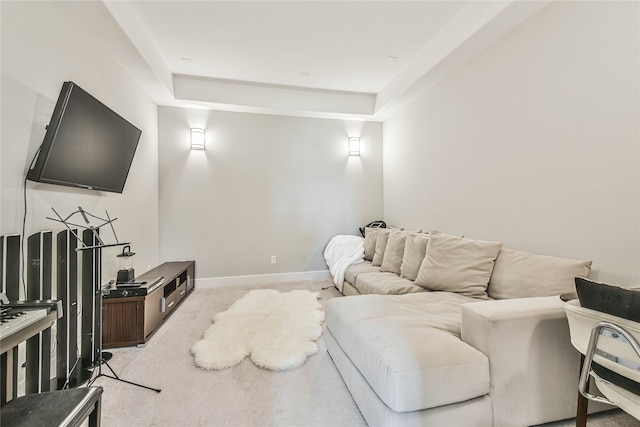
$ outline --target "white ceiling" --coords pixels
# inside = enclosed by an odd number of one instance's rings
[[[103,0],[104,4],[134,49],[121,47],[124,38],[111,38],[112,51],[155,101],[159,104],[302,116],[383,120],[430,86],[453,71],[545,6],[550,1],[155,1]]]

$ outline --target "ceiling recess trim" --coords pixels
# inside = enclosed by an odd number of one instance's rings
[[[173,74],[173,88],[175,97],[182,100],[210,102],[220,104],[273,109],[277,111],[287,111],[298,110],[302,113],[314,112],[327,113],[336,113],[350,115],[373,115],[375,103],[375,94],[354,92],[322,90],[298,87],[263,84],[241,81],[208,78]]]
[[[410,63],[402,69],[377,93],[350,92],[222,79],[173,73],[150,37],[135,9],[129,1],[102,1],[142,59],[130,65],[132,75],[140,75],[140,63],[144,62],[150,71],[147,75],[155,75],[156,83],[141,82],[142,87],[157,104],[188,107],[196,106],[210,109],[283,115],[384,121],[438,82],[458,69],[516,27],[548,5],[554,0],[529,1],[511,0],[488,2],[469,2],[427,42]]]

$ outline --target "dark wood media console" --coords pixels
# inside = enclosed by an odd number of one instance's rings
[[[155,331],[162,325],[167,318],[194,288],[195,266],[195,261],[179,261],[164,263],[136,278],[136,282],[147,281],[144,286],[132,288],[117,288],[113,285],[103,291],[102,330],[102,338],[103,348],[110,348],[146,344]],[[162,277],[162,282],[155,283]]]

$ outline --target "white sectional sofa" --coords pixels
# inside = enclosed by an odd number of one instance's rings
[[[559,294],[574,292],[574,278],[589,276],[591,261],[576,261],[503,248],[502,244],[453,236],[432,230],[428,233],[408,232],[396,229],[367,230],[364,242],[365,262],[351,265],[346,271],[344,283],[337,285],[346,296],[328,301],[325,307],[327,348],[367,423],[372,426],[527,426],[573,417],[576,412],[579,354],[571,345],[564,306]]]

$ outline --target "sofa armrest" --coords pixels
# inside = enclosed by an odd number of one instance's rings
[[[525,426],[572,417],[576,415],[577,387],[580,364],[579,354],[571,345],[567,319],[564,310],[564,303],[558,296],[486,301],[462,304],[461,336],[464,341],[485,354],[489,359],[492,403],[494,415],[494,426]]]

